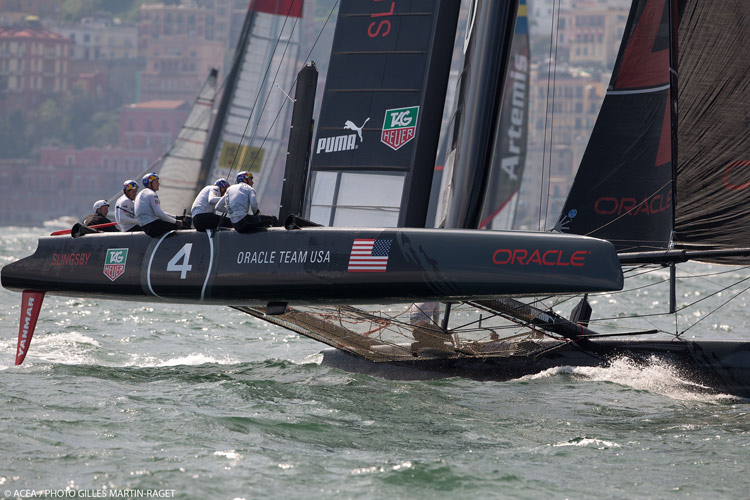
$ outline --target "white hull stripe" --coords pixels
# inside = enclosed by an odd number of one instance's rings
[[[151,278],[151,271],[153,259],[159,247],[166,237],[170,235],[176,231],[172,230],[163,235],[158,242],[154,248],[149,258],[148,266],[147,271],[147,285],[149,290],[151,294],[159,298],[163,298],[156,294],[152,287]]]
[[[205,293],[209,279],[211,275],[214,256],[214,249],[212,237],[212,232],[210,229],[206,229],[206,234],[208,238],[210,252],[209,259],[209,264],[208,269],[206,273],[206,277],[201,291],[201,301],[204,301]]]

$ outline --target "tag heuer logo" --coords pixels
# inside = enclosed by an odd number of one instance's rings
[[[396,151],[414,138],[418,118],[419,106],[386,110],[384,122],[381,137],[381,141]]]
[[[127,258],[128,250],[127,248],[120,248],[118,249],[108,249],[107,252],[103,272],[111,281],[115,281],[120,276],[124,273]]]

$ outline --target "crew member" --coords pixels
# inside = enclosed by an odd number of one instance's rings
[[[200,191],[193,204],[191,210],[193,225],[197,231],[204,231],[207,229],[216,229],[220,227],[232,228],[232,224],[227,218],[215,213],[216,205],[229,187],[229,183],[222,178],[215,181],[214,185],[209,185],[205,187]]]
[[[253,187],[254,181],[252,174],[244,171],[237,174],[236,181],[238,183],[228,188],[224,196],[216,205],[218,210],[225,211],[230,219],[233,227],[239,232],[245,233],[257,228],[270,226],[278,224],[277,218],[273,216],[265,216],[260,214],[256,194]]]
[[[139,192],[135,199],[135,215],[139,224],[143,229],[145,233],[152,237],[157,237],[165,234],[170,231],[185,228],[182,221],[167,213],[161,208],[159,198],[156,192],[159,188],[159,176],[155,173],[148,173],[142,179],[144,189]]]
[[[124,194],[116,201],[115,217],[121,232],[125,232],[142,231],[143,229],[138,224],[138,220],[135,215],[135,205],[134,201],[138,190],[138,183],[134,180],[126,180],[123,185],[123,190]]]
[[[107,200],[98,200],[93,205],[94,213],[86,217],[83,222],[83,225],[88,227],[106,224],[112,224],[111,220],[107,218],[109,207],[110,206]],[[97,230],[107,232],[114,232],[118,231],[117,227],[113,225],[96,228]]]
[[[413,303],[410,309],[410,322],[412,326],[412,334],[416,342],[412,343],[411,350],[415,355],[421,348],[431,348],[435,349],[446,350],[445,340],[451,340],[440,327],[438,322],[440,310],[440,304],[436,302]]]

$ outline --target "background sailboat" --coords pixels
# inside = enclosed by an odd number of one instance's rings
[[[226,78],[221,101],[218,108],[216,120],[203,155],[198,185],[203,186],[217,178],[227,178],[231,183],[233,174],[243,170],[253,172],[256,182],[255,187],[264,213],[272,213],[277,210],[281,192],[282,170],[292,106],[290,95],[299,65],[304,0],[267,1],[250,2],[231,68]]]
[[[281,2],[253,1],[249,3],[242,30],[227,76],[219,87],[217,70],[212,71],[200,91],[184,125],[170,150],[160,158],[162,164],[150,166],[146,172],[157,170],[162,180],[159,194],[162,207],[169,213],[181,215],[185,211],[189,212],[195,197],[201,188],[222,176],[233,182],[232,176],[242,170],[252,171],[256,179],[256,189],[265,209],[278,207],[282,180],[280,176],[292,107],[287,93],[292,89],[299,63],[304,0],[290,0]],[[221,98],[218,108],[214,111],[214,100],[220,92]]]
[[[650,0],[634,2],[609,88],[588,146],[558,224],[562,231],[599,237],[612,241],[622,251],[654,250],[675,248],[698,249],[736,249],[750,246],[750,239],[744,235],[750,213],[744,192],[747,187],[746,157],[750,140],[748,129],[750,103],[745,96],[750,88],[747,44],[741,41],[748,32],[749,5],[743,1],[711,2]],[[721,257],[725,263],[748,263],[748,256]],[[700,260],[715,261],[709,254],[703,254]]]
[[[201,159],[205,147],[211,120],[213,106],[217,90],[217,77],[218,71],[213,69],[199,92],[194,104],[173,145],[165,156],[159,171],[160,178],[163,186],[159,191],[159,196],[162,207],[167,213],[182,215],[184,210],[189,212],[195,197],[195,192],[201,176]],[[136,179],[139,184],[141,179]]]

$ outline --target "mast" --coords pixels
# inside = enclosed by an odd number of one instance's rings
[[[500,114],[505,77],[508,71],[508,62],[519,0],[475,0],[470,11],[465,46],[464,72],[460,87],[458,117],[453,140],[454,157],[452,198],[445,226],[449,228],[477,228],[482,220],[482,203],[485,198],[487,183],[492,162],[492,145],[498,132],[496,117]]]
[[[672,200],[677,200],[677,175],[678,153],[678,74],[678,44],[679,40],[678,35],[679,21],[677,4],[677,0],[667,0],[667,7],[669,18],[669,79],[670,87],[669,91],[670,105],[671,140],[672,174]],[[675,202],[671,204],[672,221],[672,227],[675,228]]]
[[[279,215],[279,221],[283,222],[291,215],[302,215],[303,203],[307,179],[308,162],[314,123],[313,112],[318,73],[317,68],[314,63],[309,63],[300,72],[297,79],[295,98],[295,104],[293,109],[292,120]]]
[[[677,192],[678,134],[677,100],[678,96],[678,19],[677,2],[673,0],[668,0],[667,7],[669,14],[669,45],[670,49],[669,72],[670,89],[669,90],[670,104],[672,176],[672,200],[677,200]],[[669,313],[673,314],[676,310],[676,263],[669,263]],[[676,203],[671,204],[673,234],[675,225]]]

